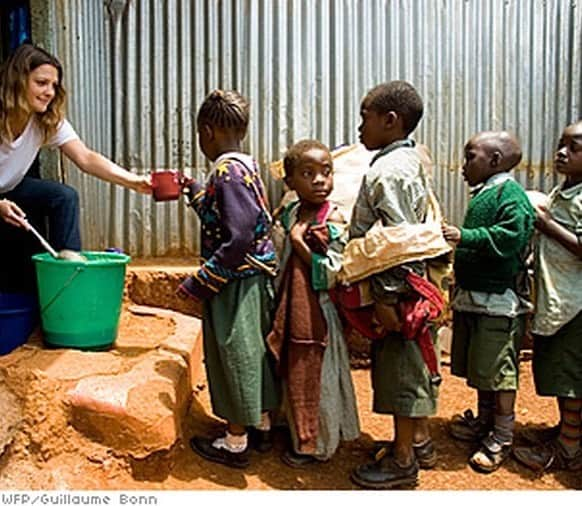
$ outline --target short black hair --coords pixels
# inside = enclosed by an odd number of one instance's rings
[[[250,106],[247,100],[239,93],[233,90],[223,90],[217,89],[209,93],[200,107],[197,117],[197,125],[206,124],[214,127],[237,130],[244,137],[248,128],[250,113]]]
[[[403,126],[407,135],[415,129],[423,115],[423,103],[422,99],[415,88],[407,81],[396,80],[378,85],[370,90],[365,98],[368,109],[381,113],[395,112],[403,119]]]
[[[292,176],[294,170],[299,164],[305,152],[309,151],[311,149],[320,149],[330,154],[331,158],[331,153],[328,147],[324,144],[317,140],[311,139],[306,139],[299,141],[290,147],[285,154],[283,162],[284,172],[284,177],[287,178]]]

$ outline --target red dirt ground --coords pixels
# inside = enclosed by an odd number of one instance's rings
[[[184,423],[184,440],[178,443],[172,451],[154,455],[142,461],[130,460],[117,456],[109,449],[86,439],[72,429],[65,434],[55,434],[55,442],[68,438],[67,450],[45,459],[23,452],[16,454],[8,452],[0,460],[0,488],[19,489],[128,490],[343,490],[359,489],[349,481],[350,470],[366,461],[374,440],[390,438],[392,434],[391,418],[372,413],[369,370],[355,369],[352,373],[357,395],[362,432],[358,440],[343,444],[330,462],[299,470],[289,468],[279,459],[286,442],[279,436],[272,452],[265,455],[253,453],[251,466],[242,472],[205,461],[193,453],[186,442],[194,434],[200,434],[217,427],[221,423],[211,417],[207,384],[203,381],[196,387],[191,409]],[[438,413],[431,421],[432,434],[439,453],[439,461],[435,470],[421,471],[419,490],[582,490],[582,473],[557,472],[538,476],[511,460],[493,475],[477,474],[467,466],[470,448],[447,437],[445,424],[455,414],[475,405],[475,394],[461,380],[450,375],[446,364],[443,368],[444,377]],[[554,400],[536,397],[532,383],[531,362],[525,360],[521,365],[521,386],[517,403],[517,431],[528,425],[555,424],[558,415]],[[145,321],[125,315],[121,321],[121,332],[136,336],[144,331]]]

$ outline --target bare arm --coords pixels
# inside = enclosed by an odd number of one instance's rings
[[[308,222],[298,221],[292,228],[290,232],[290,238],[291,244],[293,249],[306,264],[311,266],[312,260],[312,252],[308,245],[305,243],[304,236],[309,224]]]
[[[535,227],[542,233],[552,238],[573,254],[582,259],[582,245],[578,236],[568,230],[552,218],[547,208],[541,206],[535,207],[536,215]]]
[[[80,139],[74,139],[60,146],[61,151],[83,171],[106,181],[117,184],[141,193],[149,194],[152,192],[151,183],[149,176],[141,176],[130,172],[117,165],[102,155],[90,149]]]

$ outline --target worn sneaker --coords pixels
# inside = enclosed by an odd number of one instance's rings
[[[505,462],[511,453],[512,443],[503,443],[497,440],[494,434],[491,433],[483,439],[480,448],[470,457],[469,462],[470,466],[476,471],[487,474],[494,472]]]
[[[557,426],[539,428],[527,427],[515,434],[530,445],[535,446],[542,444],[544,444],[557,439],[560,433],[560,424],[556,425]]]
[[[470,442],[479,442],[488,435],[492,428],[491,424],[485,422],[477,417],[474,416],[472,410],[468,409],[461,415],[454,415],[448,425],[448,429],[451,437],[458,440]]]
[[[419,465],[420,469],[431,469],[435,467],[437,462],[437,453],[435,447],[431,438],[430,437],[421,443],[414,443],[413,446],[414,453]],[[394,441],[386,440],[382,440],[374,443],[374,448],[371,457],[376,460],[379,460],[388,454],[393,455]]]
[[[532,447],[517,447],[513,449],[513,455],[518,462],[531,469],[538,472],[543,472],[551,470],[562,470],[577,471],[582,470],[582,450],[579,450],[573,457],[569,456],[557,439],[550,442]]]
[[[248,456],[249,452],[247,447],[243,452],[237,453],[229,451],[224,448],[217,448],[213,446],[213,439],[204,438],[196,436],[190,439],[190,446],[193,451],[205,459],[231,467],[236,468],[246,468],[250,464]]]
[[[350,477],[354,483],[364,488],[373,489],[390,489],[403,487],[410,488],[416,487],[418,483],[418,478],[419,466],[416,458],[408,467],[401,467],[391,455],[387,455],[379,460],[359,466],[353,470]]]

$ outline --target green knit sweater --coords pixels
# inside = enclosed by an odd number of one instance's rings
[[[456,282],[462,289],[494,293],[502,293],[508,288],[515,290],[516,275],[525,268],[523,257],[534,228],[535,213],[523,188],[515,181],[510,180],[481,191],[470,201],[461,232],[461,239],[456,249],[454,266]]]

